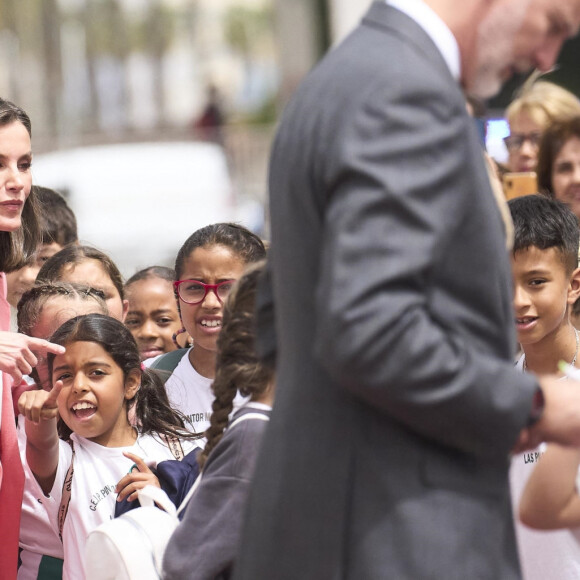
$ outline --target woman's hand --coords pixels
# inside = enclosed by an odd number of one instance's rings
[[[137,491],[148,485],[152,485],[161,488],[158,478],[154,474],[139,456],[126,452],[122,454],[134,462],[134,465],[129,473],[122,478],[118,483],[116,487],[116,492],[118,493],[117,502],[123,501],[126,497],[130,502],[138,498]]]
[[[33,367],[37,366],[38,361],[37,354],[45,357],[47,353],[60,354],[65,353],[65,347],[51,343],[46,340],[30,337],[20,333],[0,331],[0,371],[7,373],[13,377],[15,383],[19,383],[24,375],[29,374]]]
[[[44,420],[54,419],[58,414],[57,399],[62,389],[63,385],[62,381],[57,381],[50,392],[43,390],[33,390],[24,392],[20,397],[18,403],[18,411],[28,420],[35,424],[39,424],[42,418]]]

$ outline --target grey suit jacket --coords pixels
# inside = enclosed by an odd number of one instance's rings
[[[235,576],[237,580],[306,579],[508,580],[519,577],[507,480],[508,454],[529,415],[536,380],[513,370],[512,348],[515,343],[510,272],[502,221],[488,181],[481,148],[461,92],[432,41],[410,18],[378,1],[352,35],[325,58],[304,83],[285,112],[272,153],[270,183],[272,230],[271,262],[278,342],[276,403],[258,465]]]

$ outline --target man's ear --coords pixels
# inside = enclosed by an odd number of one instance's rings
[[[141,383],[141,372],[137,369],[132,369],[129,373],[125,379],[125,399],[129,400],[133,398],[137,393],[140,387]]]
[[[574,304],[579,297],[580,299],[580,268],[575,269],[570,277],[568,289],[568,304]]]

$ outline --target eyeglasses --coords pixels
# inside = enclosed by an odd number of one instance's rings
[[[537,148],[539,145],[541,137],[541,133],[537,132],[533,132],[528,134],[521,134],[515,133],[509,136],[504,138],[504,142],[509,151],[516,151],[522,148],[522,147],[526,141],[530,143],[533,147]]]
[[[175,291],[181,300],[188,304],[197,304],[203,301],[210,290],[214,292],[220,303],[223,303],[234,284],[236,280],[228,280],[215,284],[208,284],[195,280],[181,280],[173,283]]]

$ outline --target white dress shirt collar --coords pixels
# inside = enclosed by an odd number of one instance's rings
[[[432,40],[439,50],[445,61],[453,77],[459,82],[461,73],[460,53],[458,44],[453,34],[444,21],[426,4],[421,0],[384,0],[388,4],[406,14],[418,24]]]

